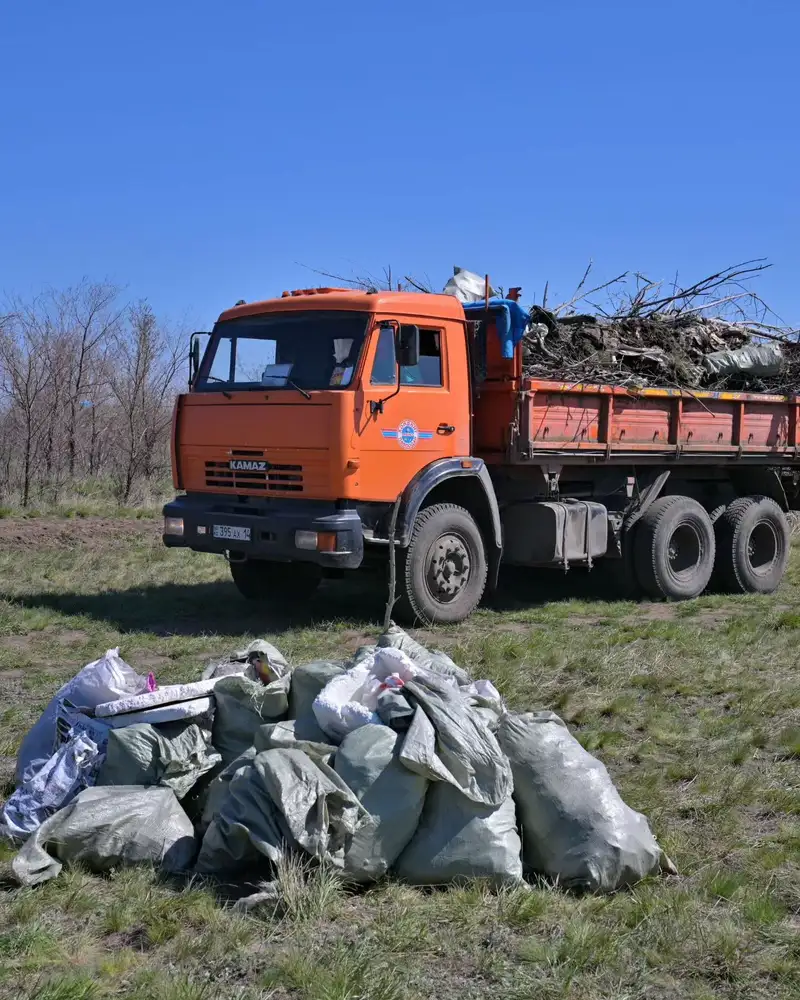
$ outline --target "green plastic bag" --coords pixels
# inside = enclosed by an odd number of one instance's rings
[[[288,710],[288,696],[291,680],[291,672],[267,685],[240,675],[228,676],[219,681],[214,690],[216,708],[212,733],[212,741],[226,765],[234,760],[253,744],[256,731],[264,722],[277,721],[286,717]]]
[[[180,800],[187,795],[199,778],[220,763],[221,759],[200,727],[195,723],[177,722],[164,724],[157,727],[146,723],[133,725],[110,731],[105,760],[99,771],[96,785],[101,786],[119,785],[160,786],[171,788]]]
[[[402,738],[386,726],[369,724],[347,734],[336,754],[334,766],[337,773],[354,793],[371,817],[358,829],[345,853],[344,868],[358,881],[376,880],[385,875],[414,835],[423,809],[428,782],[425,777],[412,773],[399,761],[397,753]]]

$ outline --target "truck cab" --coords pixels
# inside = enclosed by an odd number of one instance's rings
[[[425,568],[403,561],[403,573],[417,573],[419,594],[410,598],[409,615],[458,621],[469,603],[474,608],[499,560],[499,519],[487,469],[473,454],[470,373],[464,308],[453,296],[394,292],[363,292],[325,288],[296,291],[268,301],[238,306],[220,315],[192,377],[190,391],[177,399],[173,430],[173,472],[175,489],[186,492],[165,507],[165,544],[226,554],[234,581],[245,596],[253,598],[299,597],[312,591],[323,575],[358,569],[366,562],[386,559],[392,509],[400,501],[395,534],[402,553],[407,551],[423,500],[440,499],[434,547],[425,532]],[[473,481],[466,493],[477,502],[471,514],[440,488],[454,479]],[[489,554],[478,541],[479,523],[489,527],[493,542]],[[464,528],[462,510],[474,524]]]

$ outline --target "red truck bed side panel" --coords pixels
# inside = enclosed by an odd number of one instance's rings
[[[741,455],[793,456],[798,444],[798,413],[800,398],[726,392],[717,393],[659,389],[634,390],[600,385],[587,386],[525,380],[519,397],[519,460],[530,461],[550,453],[591,452],[604,454],[608,458],[628,454],[718,454],[725,457]]]

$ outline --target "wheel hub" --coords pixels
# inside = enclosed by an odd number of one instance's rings
[[[470,575],[470,559],[467,547],[461,538],[451,533],[439,537],[430,549],[429,567],[427,577],[432,595],[439,601],[452,601],[459,595],[467,583]]]
[[[703,557],[704,548],[701,538],[694,526],[689,523],[683,523],[678,526],[669,541],[667,553],[671,571],[674,577],[678,579],[684,578],[692,573]]]

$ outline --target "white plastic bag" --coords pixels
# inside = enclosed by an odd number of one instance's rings
[[[382,723],[376,711],[379,696],[385,690],[401,688],[418,674],[418,670],[408,656],[398,649],[382,648],[365,658],[356,666],[329,681],[314,701],[313,710],[319,725],[328,736],[339,741],[349,733],[364,725]]]
[[[56,728],[59,702],[66,698],[76,709],[95,709],[97,705],[122,697],[141,693],[149,689],[148,678],[140,676],[119,656],[119,648],[108,649],[103,657],[88,664],[58,691],[39,719],[24,738],[17,757],[16,780],[18,785],[29,779],[48,761],[55,751],[57,739]]]

